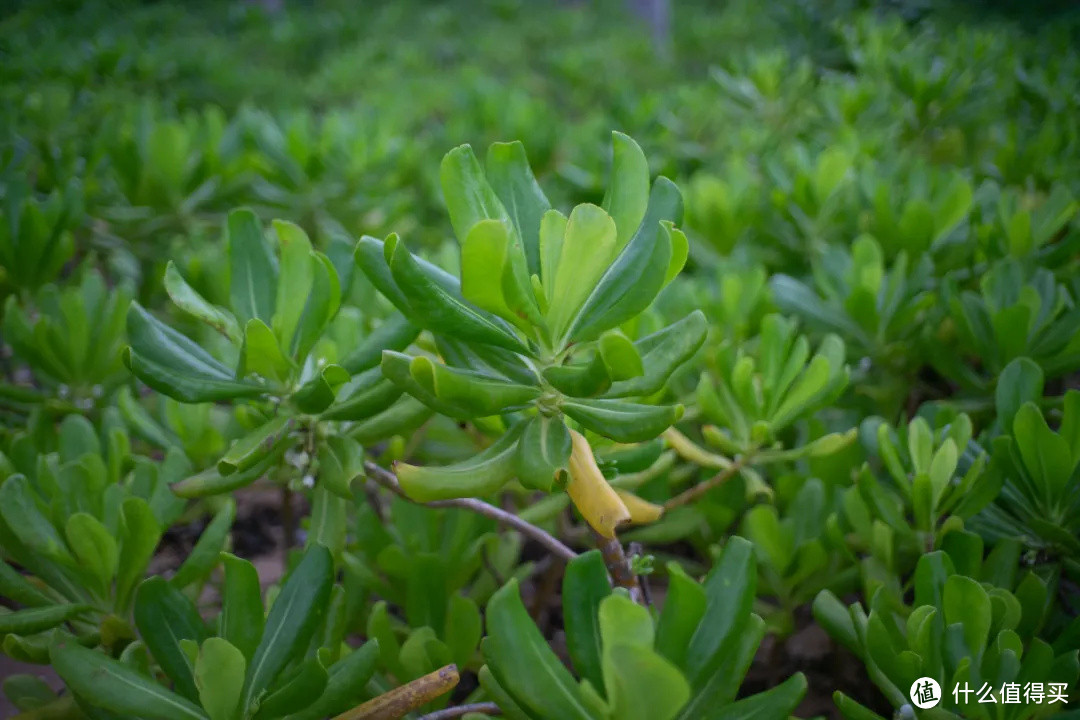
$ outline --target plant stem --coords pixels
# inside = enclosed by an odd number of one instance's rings
[[[418,503],[407,496],[400,486],[395,474],[370,461],[365,461],[364,465],[367,476],[379,484],[405,499],[420,505],[436,508],[460,508],[469,510],[493,519],[524,534],[542,545],[557,556],[567,561],[576,557],[576,553],[560,541],[542,529],[529,523],[516,515],[474,498],[459,498],[422,503]]]
[[[594,530],[593,534],[614,585],[626,589],[634,601],[639,604],[645,604],[641,586],[636,575],[632,572],[629,561],[626,556],[622,545],[617,538],[607,538],[601,535]]]
[[[421,716],[419,720],[450,720],[461,717],[469,713],[480,713],[491,716],[501,716],[502,712],[498,705],[492,702],[477,703],[469,704],[448,708]]]
[[[688,504],[696,500],[709,491],[727,481],[741,470],[750,460],[751,456],[739,456],[730,466],[708,479],[688,489],[664,503],[665,511]]]
[[[334,720],[396,720],[452,690],[458,683],[460,678],[456,665],[451,664],[387,692],[335,717]]]

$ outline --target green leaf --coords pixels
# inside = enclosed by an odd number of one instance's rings
[[[276,464],[289,446],[287,443],[281,443],[269,454],[262,457],[252,467],[240,472],[233,472],[225,475],[221,474],[216,466],[210,468],[172,484],[169,489],[179,498],[199,498],[233,491],[247,486],[255,482]]]
[[[124,354],[124,362],[135,375],[153,389],[183,402],[204,402],[258,396],[266,391],[261,386],[235,380],[232,372],[200,346],[156,319],[133,300],[127,315],[127,334],[131,345]]]
[[[310,255],[310,262],[314,279],[311,292],[306,299],[296,332],[286,351],[289,356],[299,361],[304,360],[318,341],[329,323],[333,320],[340,308],[341,300],[341,289],[340,280],[331,260],[323,253],[315,252]]]
[[[243,653],[244,657],[250,661],[262,638],[264,626],[264,615],[258,574],[254,566],[246,560],[224,552],[222,556],[225,578],[222,593],[222,608],[219,620],[219,631],[222,637]]]
[[[402,489],[409,498],[417,502],[427,502],[451,498],[487,496],[502,488],[514,475],[517,465],[517,445],[524,429],[524,423],[518,423],[501,436],[494,444],[467,460],[441,467],[421,466],[398,463],[395,468]]]
[[[102,597],[107,596],[117,570],[119,554],[116,540],[104,525],[89,513],[79,512],[68,517],[65,529],[65,533],[68,543],[79,562],[97,581],[96,588]]]
[[[724,653],[722,660],[714,668],[711,674],[683,708],[679,717],[688,720],[699,717],[710,709],[726,707],[736,696],[766,632],[766,623],[759,616],[751,614]]]
[[[259,319],[268,325],[272,323],[275,310],[275,297],[277,292],[278,274],[277,262],[269,245],[265,238],[258,218],[252,210],[238,209],[230,212],[227,223],[230,278],[230,299],[233,310],[241,323],[245,324],[252,319]]]
[[[544,720],[591,720],[591,715],[583,704],[578,687],[573,678],[548,645],[528,614],[521,600],[516,579],[512,579],[491,597],[487,609],[487,635],[482,642],[481,649],[494,676],[498,682],[526,712]]]
[[[329,550],[322,546],[316,545],[307,548],[301,561],[287,578],[267,617],[264,632],[251,660],[242,703],[246,708],[269,687],[287,664],[306,648],[320,621],[328,602],[332,583],[333,562]]]
[[[828,335],[822,342],[817,353],[783,396],[782,401],[770,420],[774,430],[779,430],[792,422],[802,413],[831,390],[843,371],[842,364],[844,353],[844,345],[837,335]]]
[[[470,664],[482,636],[483,624],[479,608],[473,599],[454,593],[449,600],[443,636],[455,663],[460,668],[466,667]]]
[[[99,454],[101,450],[100,443],[93,425],[87,418],[80,415],[69,415],[60,423],[58,442],[61,462],[75,462],[87,454]]]
[[[213,328],[238,345],[242,339],[239,326],[234,316],[225,309],[210,303],[185,281],[171,260],[167,264],[164,279],[164,287],[173,303],[183,311]]]
[[[598,283],[588,285],[589,296],[576,314],[566,333],[555,333],[561,339],[568,338],[579,342],[593,339],[605,330],[619,325],[637,315],[648,307],[662,288],[672,256],[671,223],[680,221],[682,213],[682,197],[677,187],[669,180],[661,176],[654,184],[646,215],[634,236],[605,271]]]
[[[363,448],[352,439],[344,436],[332,436],[321,443],[318,450],[318,458],[319,486],[348,501],[353,499],[351,484],[354,479],[363,474]]]
[[[359,648],[351,652],[329,668],[327,683],[322,695],[312,701],[306,709],[288,716],[288,720],[321,720],[328,716],[334,716],[353,706],[353,701],[362,694],[364,687],[375,671],[379,657],[379,646],[377,640],[372,639]]]
[[[777,686],[764,692],[753,695],[721,708],[716,708],[700,717],[704,720],[773,720],[790,717],[805,695],[807,687],[806,677],[801,673],[797,673]]]
[[[650,648],[654,645],[655,632],[651,616],[647,608],[634,602],[623,594],[609,594],[599,604],[597,617],[602,646],[605,654],[612,647],[619,644],[645,648]],[[605,671],[605,680],[612,679]]]
[[[944,535],[941,541],[941,548],[951,559],[957,573],[976,578],[983,563],[984,542],[978,534],[963,530],[951,530]]]
[[[351,351],[338,363],[342,367],[353,376],[378,366],[381,361],[383,349],[402,351],[415,340],[421,330],[400,315],[396,314],[385,319],[373,330]]]
[[[692,357],[705,341],[708,330],[708,322],[701,310],[696,310],[684,318],[661,330],[637,341],[634,345],[641,358],[644,373],[639,377],[612,383],[610,389],[603,395],[613,398],[636,396],[649,396],[659,391],[675,371]]]
[[[403,401],[415,399],[440,414],[460,420],[471,419],[477,415],[472,409],[438,397],[433,390],[434,382],[434,368],[430,377],[426,376],[425,369],[418,366],[418,375],[426,381],[422,384],[412,372],[413,357],[405,354],[391,351],[384,351],[381,369],[383,375],[411,397]]]
[[[540,245],[540,229],[542,218],[551,206],[532,173],[524,147],[519,141],[508,143],[494,143],[489,146],[485,161],[485,170],[492,187],[510,216],[522,241],[529,274],[541,274]]]
[[[389,672],[396,677],[406,677],[407,673],[402,665],[400,656],[401,646],[393,629],[390,622],[389,612],[385,601],[380,600],[376,602],[369,613],[366,628],[367,637],[377,640],[381,665]]]
[[[0,516],[20,542],[33,552],[38,553],[55,562],[68,567],[75,567],[76,563],[59,533],[42,512],[36,502],[28,479],[21,475],[13,475],[0,484]]]
[[[426,273],[416,259],[394,235],[385,242],[384,251],[394,279],[408,297],[408,304],[417,318],[433,331],[481,344],[488,344],[519,352],[527,352],[527,346],[503,324],[497,323],[495,318],[465,302]]]
[[[204,530],[188,556],[170,579],[170,583],[177,588],[183,588],[204,578],[217,563],[226,544],[236,516],[236,502],[229,497],[224,503]]]
[[[609,265],[616,256],[617,230],[614,220],[599,207],[589,204],[575,206],[566,223],[555,275],[551,280],[545,280],[545,288],[550,287],[548,300],[549,308],[547,315],[548,326],[553,338],[558,339],[563,338],[591,291],[601,279]]]
[[[288,380],[295,366],[283,351],[271,328],[259,319],[252,319],[245,325],[244,334],[242,375],[256,374],[279,385],[284,385]]]
[[[1072,453],[1065,438],[1051,430],[1036,405],[1030,402],[1025,404],[1017,411],[1013,425],[1013,430],[1018,450],[1028,472],[1034,480],[1043,500],[1052,504],[1058,502],[1062,496],[1074,469]]]
[[[35,608],[0,613],[0,636],[8,634],[29,635],[47,630],[86,613],[91,609],[89,605],[67,603]]]
[[[586,399],[565,399],[560,407],[564,413],[590,430],[619,442],[628,443],[652,440],[677,421],[683,414],[683,405],[663,406],[652,406],[616,400]]]
[[[669,581],[668,591],[658,622],[656,636],[656,650],[681,668],[685,666],[689,644],[705,612],[707,599],[704,588],[690,577],[686,573],[678,564],[671,562],[667,564]]]
[[[939,500],[949,485],[957,466],[958,454],[956,445],[952,438],[947,438],[936,451],[931,462],[928,473],[933,489],[935,503]]]
[[[664,278],[662,286],[665,287],[671,283],[682,271],[689,257],[689,240],[683,231],[677,228],[670,227],[671,257]]]
[[[476,224],[485,219],[509,220],[509,216],[495,192],[489,184],[470,145],[461,145],[448,152],[441,162],[440,177],[444,198],[455,234],[460,239],[464,239]]]
[[[375,367],[355,377],[341,387],[333,404],[321,412],[321,418],[327,420],[341,420],[352,421],[363,420],[387,409],[401,397],[402,389],[389,380],[383,377],[381,368]]]
[[[57,694],[47,682],[38,676],[23,674],[13,674],[4,679],[2,685],[3,693],[17,709],[27,711],[48,705],[57,699]]]
[[[538,415],[526,422],[518,447],[516,474],[519,480],[524,486],[550,492],[555,486],[564,484],[569,475],[569,464],[572,443],[569,431],[561,418]]]
[[[545,303],[549,310],[556,289],[558,269],[566,234],[568,219],[556,210],[549,210],[542,216],[539,235],[540,251],[540,276],[545,294]]]
[[[116,398],[117,406],[126,424],[130,429],[132,433],[157,446],[164,449],[180,444],[179,440],[159,423],[133,395],[130,387],[126,385],[118,391]]]
[[[409,366],[410,375],[425,391],[440,400],[470,413],[470,417],[483,417],[504,413],[527,405],[540,396],[541,390],[538,386],[515,384],[473,371],[450,367],[433,361],[425,356],[418,356],[411,359]],[[392,355],[388,350],[384,355],[384,364],[387,357]]]
[[[605,563],[599,550],[591,550],[577,556],[568,563],[564,575],[562,590],[563,618],[566,636],[567,650],[578,674],[600,692],[604,691],[604,679],[601,662],[601,639],[599,613],[600,603],[612,593]]]
[[[678,669],[668,660],[647,647],[623,644],[616,644],[605,652],[606,660],[608,693],[613,717],[629,720],[669,720],[677,716],[681,707],[689,700],[691,691],[688,682]]]
[[[644,365],[636,347],[621,331],[616,329],[607,331],[601,335],[598,341],[599,352],[608,370],[608,374],[614,382],[630,380],[644,376]]]
[[[331,492],[321,483],[312,491],[311,512],[308,527],[308,545],[317,544],[325,546],[336,556],[343,550],[346,541],[348,501]]]
[[[991,604],[986,591],[976,580],[960,575],[952,575],[945,582],[943,594],[943,605],[945,625],[961,624],[963,628],[963,640],[974,661],[978,662],[986,645],[991,624],[992,614]]]
[[[539,716],[525,711],[509,693],[505,688],[501,686],[488,665],[483,665],[477,675],[481,686],[497,705],[504,715],[510,720],[533,720]]]
[[[612,383],[602,358],[597,352],[589,361],[559,366],[550,366],[543,368],[542,373],[545,379],[558,390],[568,396],[579,398],[586,398],[598,395],[609,389]]]
[[[276,290],[275,308],[271,325],[280,347],[287,349],[292,347],[295,334],[305,307],[303,300],[311,296],[314,279],[312,260],[313,256],[312,245],[305,232],[298,225],[280,220],[273,220],[273,228],[278,238],[280,257],[280,270]]]
[[[946,580],[956,572],[951,559],[945,552],[938,550],[923,555],[917,563],[914,579],[914,594],[915,606],[928,606],[941,607],[944,588]]]
[[[28,581],[24,575],[0,558],[0,595],[15,601],[21,605],[31,607],[40,607],[53,604],[53,600]]]
[[[499,316],[527,332],[531,326],[527,319],[512,310],[504,293],[503,279],[509,265],[511,248],[510,230],[502,220],[481,220],[468,233],[462,243],[461,252],[461,291],[464,298],[481,309]]]
[[[140,498],[131,497],[124,500],[120,508],[120,546],[116,584],[116,608],[125,609],[129,607],[131,597],[137,583],[145,577],[147,567],[155,551],[162,533],[162,529],[148,504]]]
[[[836,691],[833,696],[834,701],[844,720],[886,720],[883,717],[863,706],[840,691]]]
[[[631,137],[619,132],[612,132],[613,156],[611,178],[603,203],[603,208],[614,219],[617,230],[616,252],[625,247],[639,228],[646,213],[649,201],[649,166],[644,154],[639,145]]]
[[[257,720],[268,720],[281,717],[304,709],[310,705],[313,698],[318,698],[325,689],[328,679],[327,673],[317,659],[313,657],[305,660],[295,669],[288,673],[288,680],[275,689],[264,699],[260,702],[258,712],[253,717]]]
[[[813,602],[812,609],[814,618],[817,622],[831,637],[854,653],[859,654],[860,643],[849,611],[831,591],[824,589],[818,593]]]
[[[362,444],[368,445],[398,434],[408,434],[414,431],[432,416],[432,410],[424,404],[411,397],[404,397],[384,411],[349,427],[348,433],[351,438]]]
[[[92,706],[128,717],[144,718],[148,720],[207,720],[207,715],[195,704],[169,690],[147,677],[98,651],[81,647],[70,637],[60,637],[49,649],[50,664],[72,692]]]
[[[199,696],[194,677],[192,663],[181,647],[181,641],[189,640],[200,643],[208,636],[203,621],[191,600],[161,577],[150,577],[140,584],[135,598],[134,617],[140,636],[161,668],[172,680],[177,692],[192,700],[197,700]]]
[[[240,702],[246,668],[246,661],[243,654],[226,640],[218,637],[212,637],[204,640],[194,666],[194,675],[201,705],[212,720],[236,720],[240,715]]]
[[[699,627],[692,637],[687,651],[686,670],[694,688],[700,688],[722,659],[723,649],[725,645],[749,615],[756,588],[757,575],[752,543],[735,535],[728,542],[721,556],[703,583],[706,592],[707,602],[705,612]]]
[[[223,475],[246,471],[256,466],[259,462],[272,455],[284,444],[289,441],[291,432],[296,423],[294,418],[280,414],[235,442],[217,464],[217,471]]]

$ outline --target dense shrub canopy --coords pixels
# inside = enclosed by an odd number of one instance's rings
[[[1004,3],[729,2],[202,2],[21,3],[0,14],[0,662],[5,711],[18,718],[298,719],[400,717],[653,720],[919,717],[1024,720],[1066,713],[1080,677],[1080,230],[1080,18],[1068,7],[1014,12]]]

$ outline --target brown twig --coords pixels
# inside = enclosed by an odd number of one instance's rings
[[[451,664],[387,692],[335,717],[333,720],[396,720],[452,690],[458,683],[460,678],[456,665]]]
[[[419,720],[452,720],[463,716],[469,713],[481,713],[491,716],[501,716],[502,712],[498,705],[492,702],[477,703],[469,704],[448,708],[421,716]]]
[[[743,469],[750,460],[750,456],[739,456],[731,465],[708,479],[693,486],[665,502],[664,507],[665,511],[688,504],[698,499],[712,489],[724,483]]]
[[[614,585],[626,589],[635,602],[643,604],[644,600],[641,587],[637,577],[632,571],[629,561],[626,556],[622,545],[617,538],[607,538],[593,531],[596,541]]]
[[[645,605],[651,607],[653,603],[650,588],[648,575],[641,575],[637,577],[641,587],[643,601]],[[632,542],[628,544],[628,549],[632,556],[644,554],[644,549],[641,543],[637,542]]]
[[[526,535],[539,543],[557,556],[567,561],[576,557],[576,553],[560,541],[542,529],[526,521],[514,514],[474,498],[460,498],[421,503],[417,503],[405,494],[393,473],[370,461],[365,461],[364,466],[367,476],[379,484],[405,499],[423,506],[437,508],[457,508],[466,509],[493,519]]]

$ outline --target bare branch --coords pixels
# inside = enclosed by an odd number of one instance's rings
[[[693,502],[709,491],[725,482],[742,470],[750,460],[750,456],[739,456],[730,466],[708,479],[693,486],[664,503],[665,511]]]
[[[457,686],[460,678],[456,665],[451,664],[387,692],[335,717],[334,720],[394,720],[401,717],[450,691]]]
[[[463,716],[471,712],[482,713],[491,716],[502,716],[502,711],[494,702],[483,702],[447,708],[421,716],[419,720],[452,720]]]
[[[576,552],[542,529],[524,520],[518,516],[475,498],[458,498],[417,504],[435,508],[457,508],[466,509],[493,519],[503,525],[513,528],[541,544],[554,554],[567,561],[576,557]],[[382,486],[411,502],[415,502],[404,493],[395,474],[370,461],[365,461],[364,465],[367,476]]]
[[[640,604],[645,603],[641,587],[637,577],[632,571],[629,561],[626,556],[622,545],[618,538],[607,538],[594,531],[593,532],[598,548],[601,552],[612,581],[615,586],[624,588],[630,593],[631,599]]]

